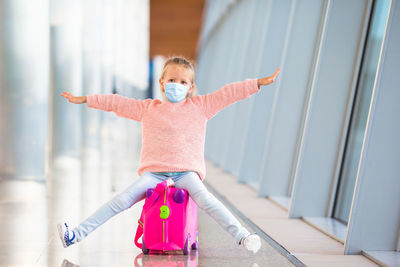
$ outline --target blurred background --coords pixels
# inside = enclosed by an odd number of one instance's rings
[[[97,93],[116,93],[132,97],[145,98],[160,93],[152,88],[158,86],[157,72],[167,56],[178,54],[195,60],[198,37],[202,20],[204,1],[114,1],[64,1],[60,0],[48,1],[1,1],[2,22],[1,27],[2,38],[1,47],[1,145],[1,177],[10,176],[22,179],[45,180],[45,166],[52,167],[51,162],[61,156],[79,157],[83,149],[99,146],[101,122],[104,116],[96,112],[83,112],[81,108],[68,103],[59,95],[64,91],[69,91],[75,95],[85,95]]]
[[[20,231],[24,222],[33,218],[47,220],[45,225],[35,226],[35,232],[50,232],[56,220],[67,215],[77,222],[88,215],[108,196],[123,189],[136,176],[141,145],[140,123],[70,103],[59,95],[66,90],[75,95],[116,94],[137,98],[161,98],[158,80],[165,58],[174,55],[182,55],[192,60],[196,67],[196,85],[200,94],[208,94],[231,82],[270,76],[279,66],[281,70],[278,80],[255,95],[223,110],[208,123],[205,153],[208,164],[235,178],[234,183],[252,188],[258,198],[267,199],[285,210],[287,220],[301,219],[337,241],[343,248],[342,255],[364,255],[381,265],[399,266],[400,234],[400,106],[397,102],[400,97],[400,0],[394,0],[190,0],[0,0],[0,193],[1,225],[0,247],[9,254],[16,253],[8,244],[6,235]],[[27,251],[35,255],[44,249],[32,252],[31,246],[40,241],[45,248],[50,238],[30,239]],[[2,263],[18,263],[17,255],[11,260],[2,254]],[[71,205],[67,196],[80,198]],[[13,243],[21,245],[21,238],[14,238]],[[49,258],[43,265],[54,266]]]

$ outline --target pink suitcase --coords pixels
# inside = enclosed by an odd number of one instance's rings
[[[150,251],[159,252],[165,252],[175,250],[182,250],[185,255],[189,254],[191,249],[198,249],[197,216],[197,207],[195,203],[191,198],[186,190],[173,187],[173,181],[169,179],[158,184],[155,189],[148,189],[146,193],[146,197],[141,216],[135,237],[135,243],[137,247],[141,248],[144,254],[148,254]],[[142,244],[137,241],[143,234]]]

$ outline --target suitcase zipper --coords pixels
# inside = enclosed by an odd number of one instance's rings
[[[163,220],[163,242],[164,246],[163,247],[163,251],[165,251],[165,220]],[[166,200],[167,190],[168,187],[167,187],[164,192],[164,205],[166,204]]]

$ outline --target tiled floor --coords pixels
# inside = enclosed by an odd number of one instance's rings
[[[66,157],[56,158],[55,167],[46,184],[29,181],[0,180],[0,266],[47,266],[51,267],[60,266],[245,266],[292,266],[288,260],[263,240],[262,250],[255,255],[236,245],[233,239],[226,233],[207,215],[199,210],[199,234],[200,248],[189,256],[177,255],[156,255],[144,256],[139,249],[134,246],[133,239],[142,205],[136,205],[111,219],[78,244],[64,250],[56,232],[56,223],[65,219],[72,224],[76,224],[89,215],[118,191],[122,190],[135,179],[138,179],[136,172],[138,155],[123,159],[117,154],[90,152],[86,151],[81,159],[74,159]]]
[[[290,254],[307,266],[314,267],[324,266],[325,267],[348,266],[372,267],[378,265],[363,255],[344,255],[344,244],[334,239],[300,219],[288,219],[287,210],[276,204],[272,201],[266,198],[259,198],[256,191],[246,185],[237,183],[235,177],[222,171],[222,169],[208,161],[207,164],[208,177],[206,181],[221,195],[251,221],[255,224],[273,240],[285,249]]]

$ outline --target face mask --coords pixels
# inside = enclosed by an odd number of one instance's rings
[[[165,94],[167,98],[169,101],[174,103],[179,102],[185,99],[189,86],[185,86],[181,84],[177,83],[165,83]]]

